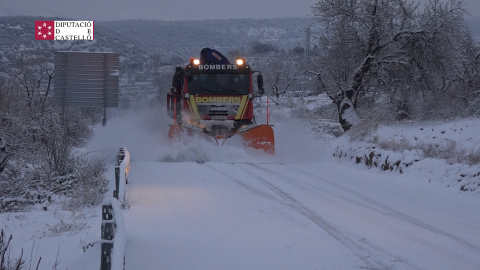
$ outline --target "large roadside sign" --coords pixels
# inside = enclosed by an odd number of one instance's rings
[[[56,52],[54,60],[54,98],[59,105],[65,106],[88,107],[101,107],[105,108],[118,106],[119,86],[119,57],[118,53],[104,53],[76,52],[66,51],[64,52]]]

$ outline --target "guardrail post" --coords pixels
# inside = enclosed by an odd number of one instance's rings
[[[111,256],[113,247],[113,243],[102,243],[101,246],[101,263],[100,270],[110,270],[112,265]]]
[[[111,257],[112,258],[113,240],[115,233],[116,226],[114,218],[114,213],[112,205],[108,204],[102,206],[102,216],[101,235],[101,239],[108,240],[101,244],[101,263],[100,270],[110,270],[112,263]]]
[[[119,147],[119,151],[117,155],[117,165],[118,165],[122,162],[125,157],[125,152],[122,146],[120,149]]]
[[[113,210],[112,205],[103,205],[102,208],[102,216],[101,235],[101,239],[106,240],[111,240],[114,238],[116,225],[113,219]]]
[[[115,190],[113,192],[113,197],[117,199],[119,199],[119,194],[120,176],[120,167],[118,164],[115,168]]]

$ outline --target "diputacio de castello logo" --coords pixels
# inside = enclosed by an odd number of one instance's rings
[[[35,21],[35,40],[94,40],[94,21]]]

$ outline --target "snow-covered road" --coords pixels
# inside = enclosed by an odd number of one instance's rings
[[[131,208],[125,211],[125,219],[128,236],[126,255],[126,269],[435,269],[480,269],[480,197],[462,194],[415,179],[400,178],[396,175],[373,172],[356,166],[332,162],[299,163],[185,162],[181,163],[137,161],[132,163],[126,195]]]

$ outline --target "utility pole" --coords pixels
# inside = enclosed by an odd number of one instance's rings
[[[310,28],[309,26],[306,30],[306,39],[305,58],[305,66],[307,70],[307,71],[310,70],[310,39],[311,35]],[[305,77],[306,78],[306,82],[305,84],[308,89],[309,86],[310,76],[308,71]]]
[[[309,68],[310,52],[310,38],[311,34],[310,31],[310,27],[306,29],[306,45],[305,54],[305,58],[307,69]]]

